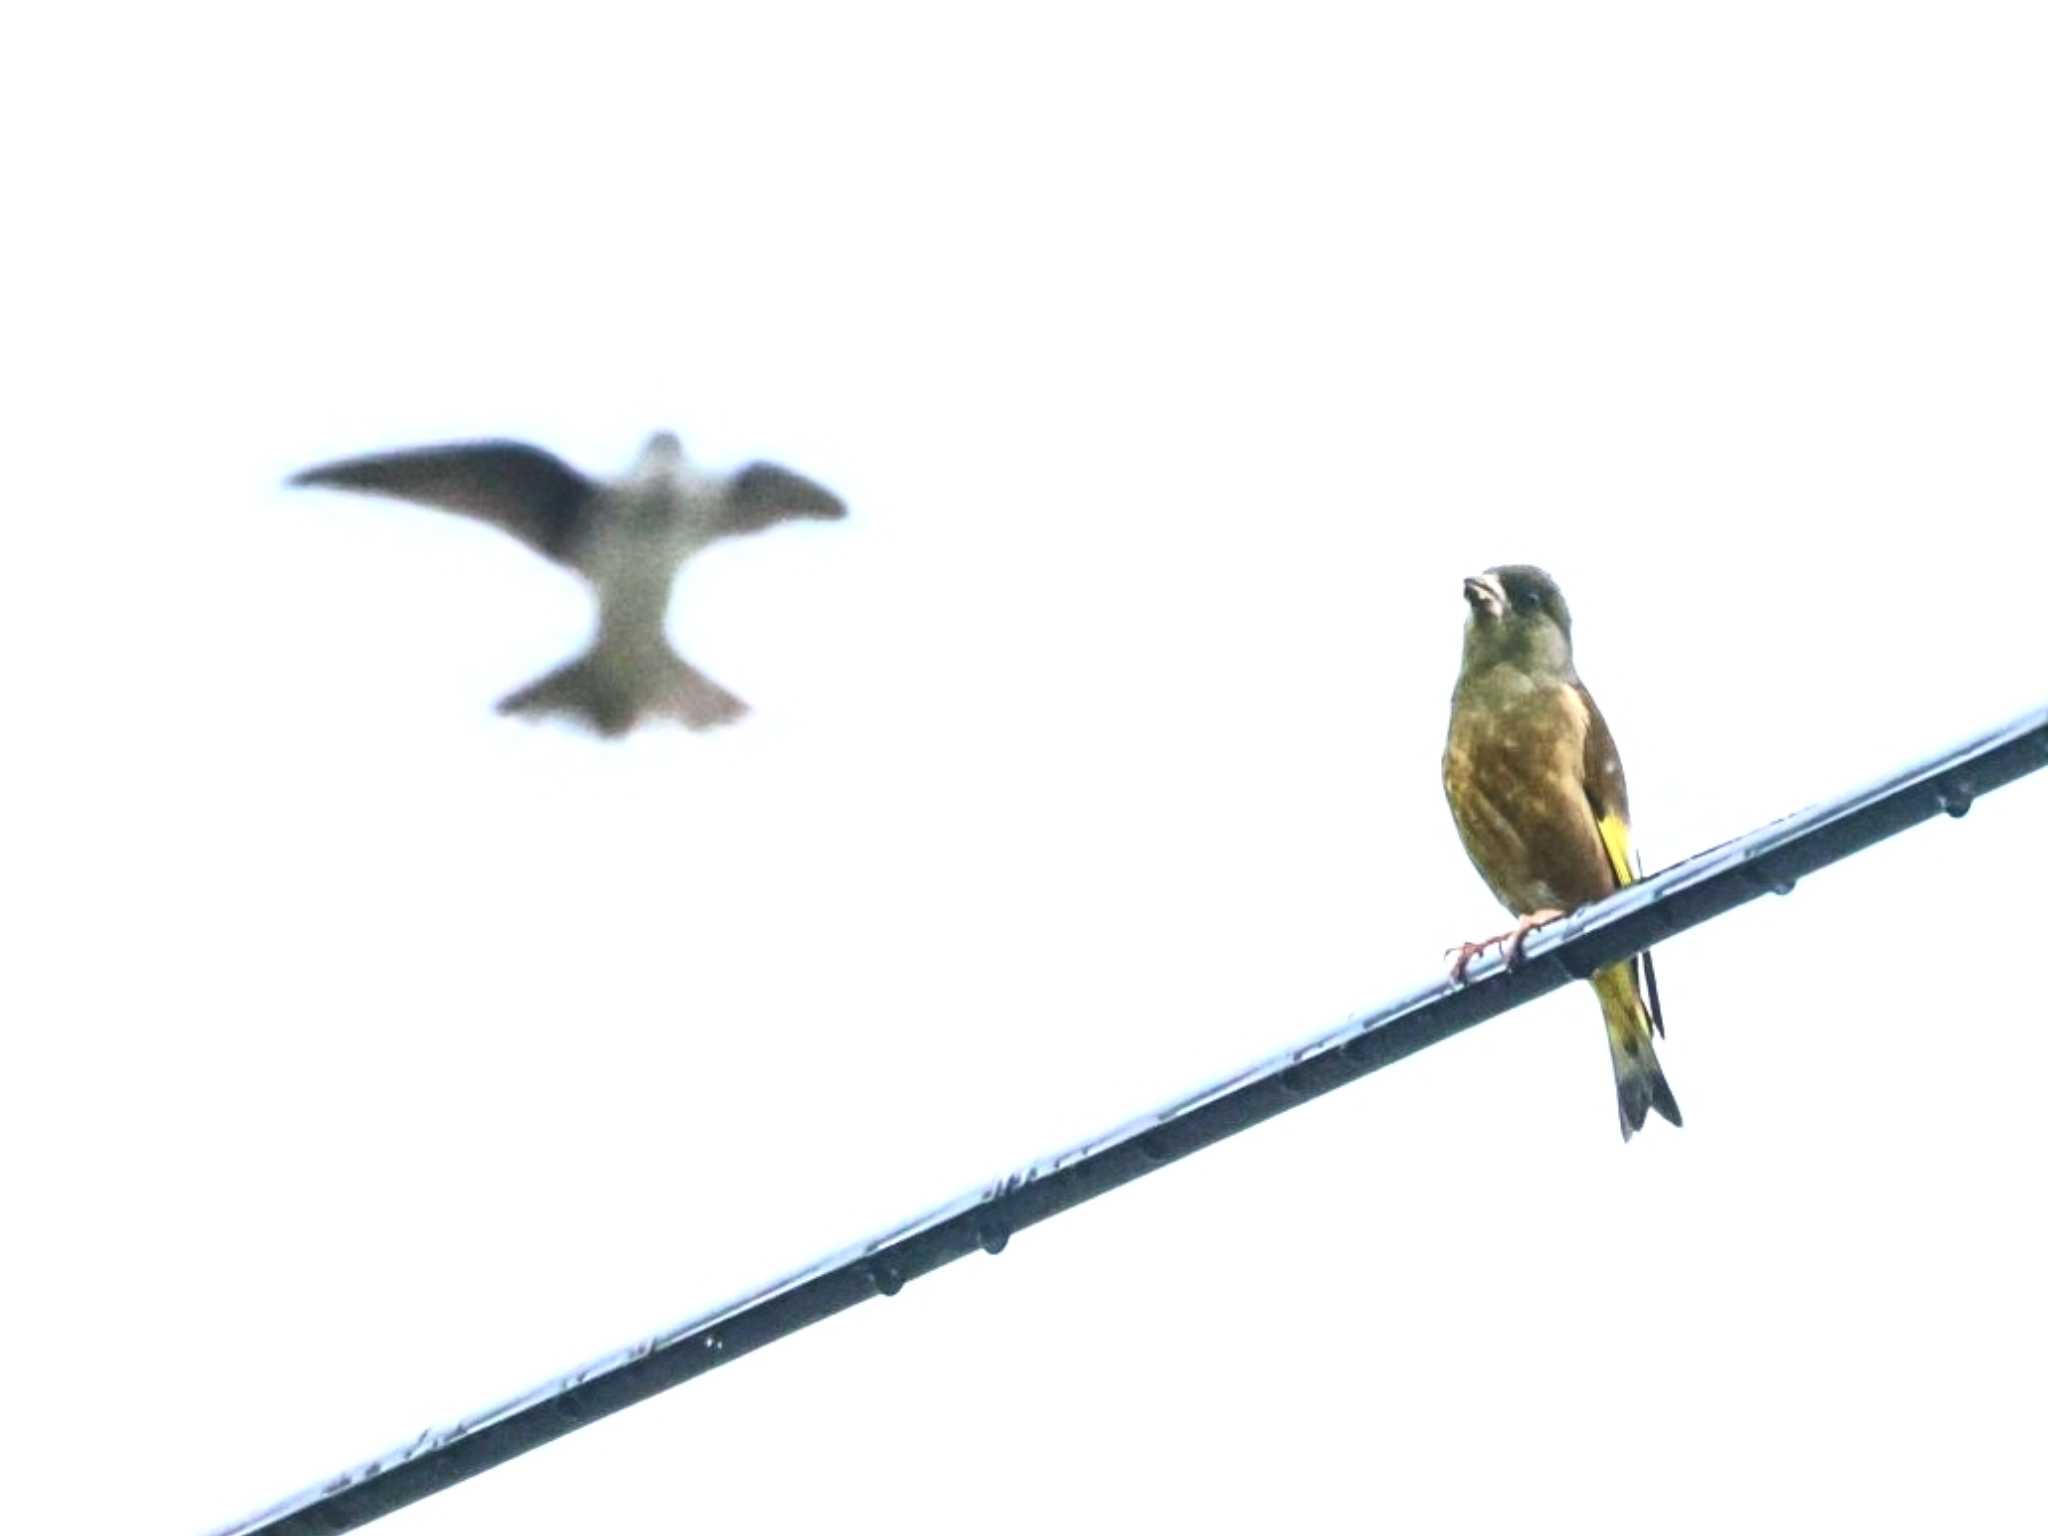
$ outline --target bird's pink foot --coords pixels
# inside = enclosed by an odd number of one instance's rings
[[[1491,938],[1481,938],[1478,943],[1468,939],[1462,944],[1453,944],[1443,953],[1453,957],[1450,963],[1450,980],[1455,981],[1464,981],[1464,970],[1488,950],[1507,941],[1507,934],[1496,934]]]
[[[1560,909],[1543,909],[1518,918],[1512,930],[1475,942],[1463,942],[1444,951],[1445,956],[1454,957],[1449,972],[1452,980],[1461,984],[1471,962],[1491,947],[1502,946],[1505,963],[1510,967],[1520,963],[1528,934],[1536,928],[1565,916]]]
[[[1445,957],[1454,957],[1450,966],[1450,978],[1455,983],[1463,983],[1465,972],[1471,962],[1488,948],[1500,942],[1502,935],[1476,942],[1465,941],[1444,950]]]

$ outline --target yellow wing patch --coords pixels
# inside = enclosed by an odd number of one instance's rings
[[[1630,836],[1628,824],[1617,814],[1610,813],[1599,818],[1598,828],[1603,846],[1616,879],[1617,888],[1631,884],[1635,878],[1630,853]]]
[[[1640,1016],[1646,1032],[1665,1033],[1651,953],[1644,949],[1636,959],[1609,967],[1607,971],[1596,973],[1594,983],[1608,1009],[1610,1032],[1617,1027],[1616,1021],[1625,1012]],[[1628,825],[1621,816],[1611,813],[1600,817],[1597,824],[1601,840],[1615,874],[1617,890],[1635,881]],[[1648,992],[1647,1007],[1637,985],[1638,966]]]

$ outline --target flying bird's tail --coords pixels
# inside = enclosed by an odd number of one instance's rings
[[[1682,1124],[1679,1108],[1658,1062],[1653,1045],[1651,1016],[1638,985],[1636,964],[1632,959],[1600,970],[1591,979],[1602,1005],[1615,1075],[1622,1133],[1625,1141],[1642,1127],[1652,1107],[1674,1126]]]
[[[603,736],[622,736],[644,717],[667,716],[700,730],[737,719],[747,711],[747,704],[692,667],[664,644],[652,650],[618,651],[601,645],[499,701],[498,712],[538,716],[560,714],[582,720]]]

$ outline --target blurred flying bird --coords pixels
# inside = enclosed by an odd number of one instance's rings
[[[1570,615],[1558,585],[1539,568],[1500,566],[1463,582],[1469,608],[1442,769],[1449,805],[1464,847],[1483,879],[1516,920],[1513,930],[1481,944],[1460,944],[1452,975],[1460,979],[1473,956],[1496,942],[1514,964],[1530,930],[1635,881],[1640,870],[1632,850],[1626,787],[1618,751],[1601,713],[1573,667]],[[1651,1107],[1676,1126],[1682,1118],[1653,1049],[1652,1032],[1664,1033],[1654,972],[1648,952],[1596,971],[1590,979],[1605,1016],[1624,1140],[1641,1128]]]
[[[545,450],[514,441],[493,440],[424,447],[336,461],[304,470],[287,482],[389,496],[475,516],[588,579],[599,603],[597,637],[583,655],[499,701],[499,712],[579,717],[604,736],[622,735],[647,716],[673,716],[698,730],[739,718],[748,706],[681,658],[668,644],[663,627],[675,573],[684,562],[719,537],[754,532],[793,518],[839,519],[844,503],[823,487],[778,465],[756,462],[722,478],[690,466],[674,433],[658,432],[649,438],[632,470],[615,482],[594,481]]]

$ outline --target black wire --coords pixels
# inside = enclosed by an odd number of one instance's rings
[[[301,1536],[350,1530],[876,1295],[894,1295],[909,1281],[975,1251],[999,1253],[1015,1233],[1164,1165],[1767,893],[1789,894],[1798,879],[1938,814],[1962,817],[1977,797],[2048,765],[2048,707],[1863,790],[1790,816],[1664,870],[1535,933],[1514,971],[1492,957],[1474,963],[1462,987],[1439,981],[1200,1092],[997,1182],[729,1305],[584,1366],[488,1411],[447,1426],[221,1530],[216,1536]]]

